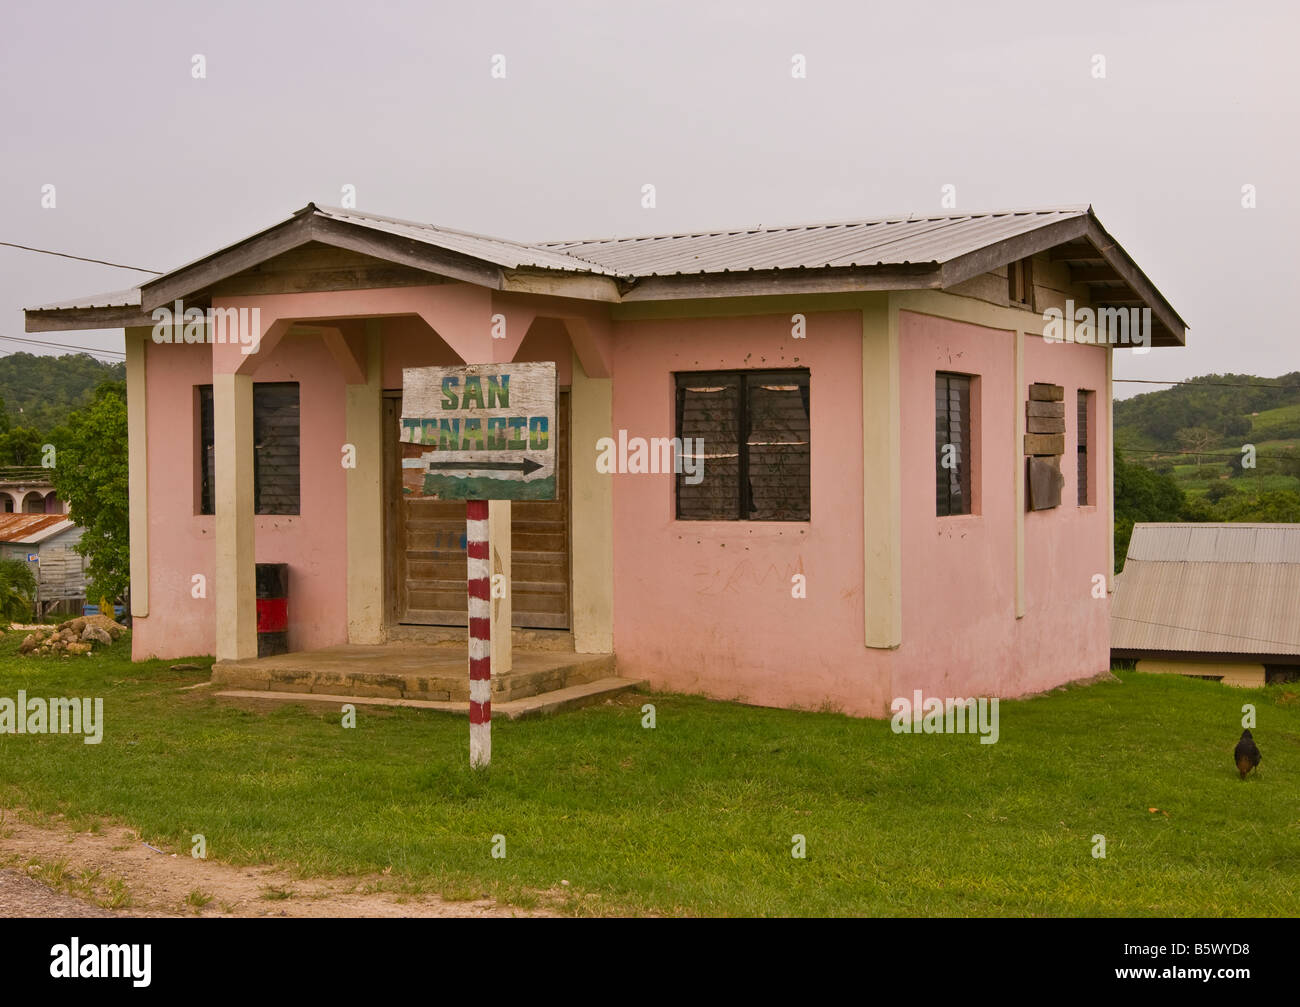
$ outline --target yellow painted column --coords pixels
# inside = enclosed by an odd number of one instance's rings
[[[496,675],[512,671],[512,599],[511,500],[490,500],[489,504],[488,527],[491,580],[490,595],[490,629],[491,633],[490,650],[492,675]],[[498,584],[504,585],[504,593],[499,598]]]
[[[1024,357],[1025,333],[1018,328],[1013,332],[1014,347],[1013,454],[1015,469],[1015,492],[1013,505],[1015,509],[1015,531],[1014,535],[1015,561],[1015,618],[1023,618],[1026,613],[1025,571],[1025,529],[1026,495],[1025,487],[1026,465],[1024,451],[1026,423],[1026,409],[1024,403],[1027,399],[1028,393],[1024,372]]]
[[[381,323],[377,318],[366,321],[366,383],[345,385],[345,433],[356,466],[345,469],[348,641],[357,644],[379,644],[386,640],[383,570],[384,554],[383,523],[382,336]]]
[[[236,660],[257,657],[256,616],[252,380],[249,375],[213,374],[213,390],[215,436],[216,660]]]
[[[1115,548],[1114,525],[1114,474],[1113,373],[1113,349],[1108,347],[1104,349],[1106,356],[1106,392],[1105,443],[1099,463],[1105,466],[1107,487],[1106,508],[1108,535],[1108,548],[1109,564],[1107,570],[1107,588],[1109,593],[1114,593]]]
[[[146,362],[146,350],[151,338],[151,330],[145,326],[125,329],[126,371],[128,423],[128,508],[130,543],[130,604],[132,618],[145,618],[149,613],[148,473],[147,462]]]
[[[611,476],[595,471],[595,445],[599,438],[612,436],[612,378],[589,379],[576,353],[573,358],[570,403],[570,442],[571,501],[573,537],[572,562],[572,620],[575,648],[578,653],[613,653],[613,486]]]
[[[902,643],[901,548],[901,411],[898,309],[887,294],[866,298],[862,308],[862,404],[864,467],[864,560],[865,646],[892,650]]]

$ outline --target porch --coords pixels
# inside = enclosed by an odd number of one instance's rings
[[[467,713],[469,701],[466,630],[448,629],[423,632],[376,645],[346,644],[259,658],[217,661],[210,680],[222,689],[218,696],[330,702],[375,702]],[[639,681],[618,677],[613,654],[577,654],[568,633],[515,631],[511,670],[492,674],[491,695],[495,713],[509,717],[583,705],[638,687]]]
[[[309,673],[343,658],[377,666],[389,657],[436,680],[410,648],[374,649],[406,638],[408,630],[460,626],[455,689],[467,689],[464,502],[411,497],[402,490],[398,436],[404,368],[474,363],[555,362],[557,384],[558,488],[555,501],[490,502],[491,565],[508,587],[491,605],[493,677],[512,672],[512,626],[567,630],[570,653],[607,657],[612,651],[612,487],[591,465],[569,470],[568,441],[592,444],[611,431],[610,324],[605,306],[554,296],[551,283],[531,281],[520,289],[449,264],[440,252],[415,263],[409,241],[386,232],[387,223],[350,214],[340,221],[310,206],[277,229],[219,253],[197,272],[187,267],[141,297],[141,305],[176,305],[168,320],[126,326],[131,440],[132,606],[136,656],[214,652],[220,665],[247,672],[258,665],[256,563],[288,566],[286,644]],[[449,692],[448,703],[457,701],[452,690],[409,684],[390,695]],[[368,672],[350,694],[372,696]],[[275,673],[293,681],[288,664]]]

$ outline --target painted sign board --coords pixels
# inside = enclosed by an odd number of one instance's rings
[[[554,500],[556,496],[556,371],[554,362],[481,364],[403,369],[402,413],[399,432],[403,495],[455,500]]]

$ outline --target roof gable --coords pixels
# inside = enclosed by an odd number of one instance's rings
[[[1149,306],[1157,345],[1182,345],[1187,324],[1085,206],[917,217],[894,217],[846,222],[529,244],[431,225],[310,203],[283,222],[148,281],[130,291],[27,309],[27,330],[145,324],[152,309],[185,298],[195,300],[220,283],[311,243],[327,245],[435,276],[497,289],[529,289],[515,282],[530,275],[581,276],[600,284],[587,294],[576,288],[570,296],[629,302],[801,292],[925,289],[948,289],[972,277],[1051,249],[1092,292],[1094,306]]]

